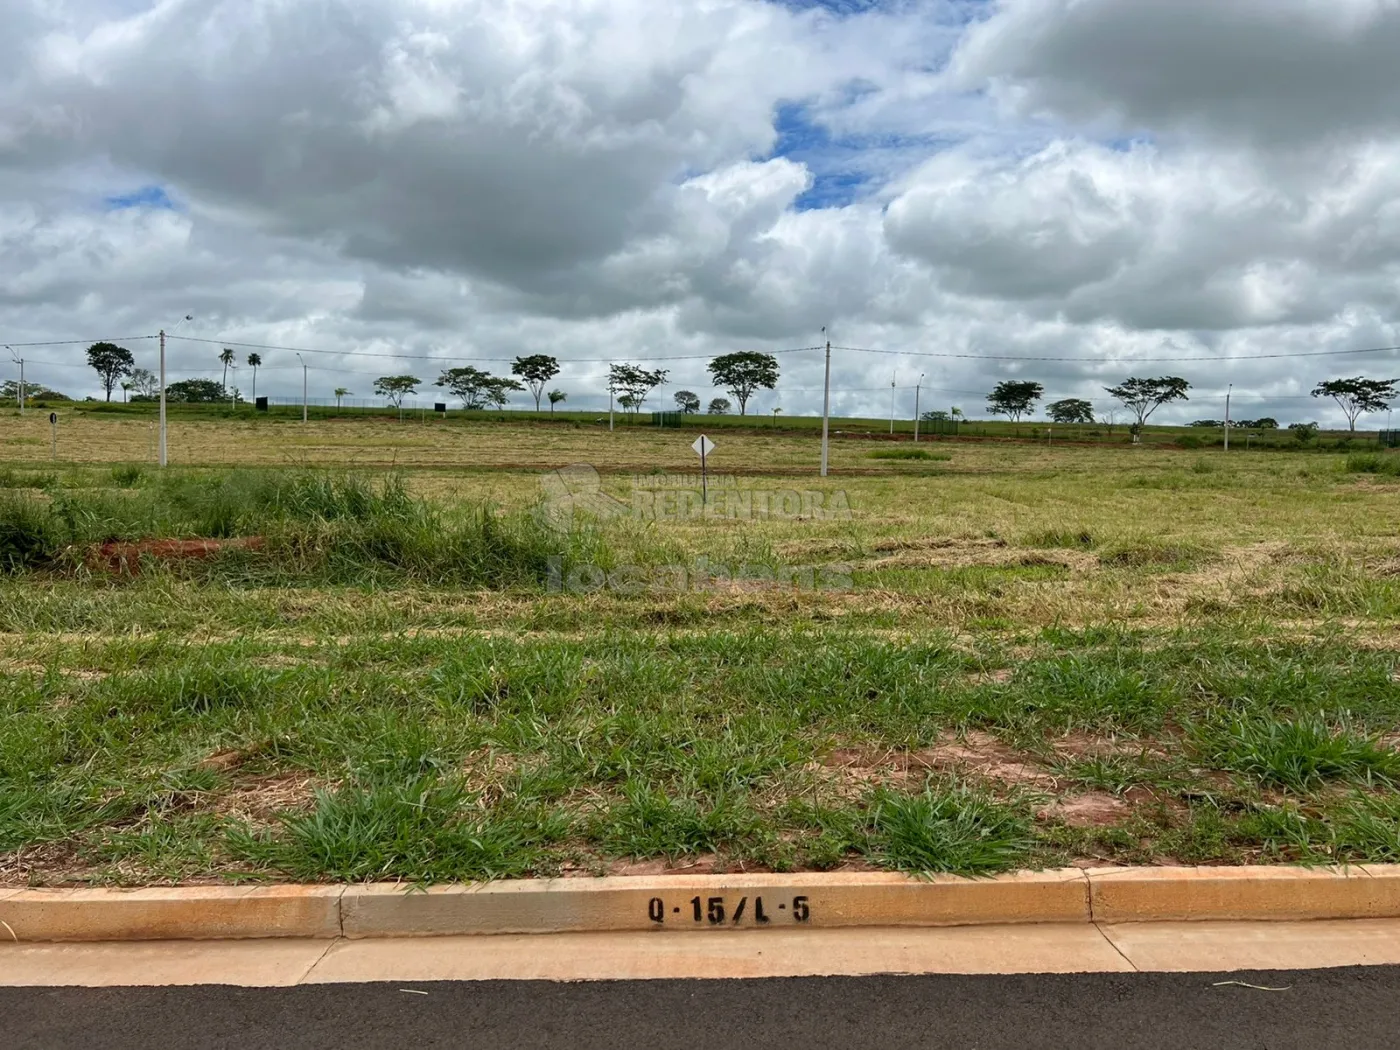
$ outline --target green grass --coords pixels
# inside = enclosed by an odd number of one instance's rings
[[[360,634],[308,650],[297,640],[239,639],[192,645],[171,637],[114,637],[102,643],[26,641],[11,652],[32,669],[5,672],[0,752],[0,850],[62,842],[91,880],[205,874],[323,880],[480,878],[553,873],[568,865],[603,871],[615,860],[715,856],[719,863],[824,869],[860,856],[895,870],[981,873],[1029,863],[1061,863],[1085,848],[1123,860],[1147,850],[1216,860],[1279,843],[1279,831],[1232,816],[1149,823],[1118,845],[1030,817],[1034,801],[1020,785],[975,777],[960,784],[906,782],[893,767],[851,780],[820,760],[834,744],[916,752],[965,731],[992,732],[1073,791],[1149,789],[1164,798],[1231,800],[1211,771],[1237,776],[1236,805],[1250,807],[1254,783],[1281,790],[1348,833],[1326,849],[1350,859],[1374,859],[1389,848],[1365,797],[1334,788],[1387,789],[1397,762],[1364,728],[1400,719],[1393,657],[1337,644],[1261,647],[1216,636],[1085,638],[1072,654],[1044,643],[1008,677],[985,681],[982,669],[1008,666],[995,644],[967,652],[951,638],[897,643],[832,626],[801,632],[753,627],[740,632],[597,634],[574,639]],[[281,799],[259,823],[226,811],[219,800],[258,789],[269,777],[309,784],[299,801]],[[1060,762],[1053,746],[1066,732],[1129,736],[1126,751]],[[1152,757],[1151,748],[1171,752],[1176,720],[1212,728],[1192,730],[1193,763]],[[1363,698],[1344,731],[1322,719],[1320,702]],[[229,770],[205,766],[210,755],[237,754]],[[1351,683],[1351,694],[1318,692],[1326,681]],[[1223,706],[1241,710],[1239,720],[1209,721]]]
[[[376,484],[356,475],[262,470],[170,474],[147,486],[140,468],[115,468],[112,481],[130,491],[57,487],[44,497],[0,492],[0,570],[62,572],[90,566],[92,552],[102,544],[170,539],[223,539],[256,537],[256,546],[229,547],[212,558],[167,561],[166,570],[202,579],[250,584],[315,580],[324,583],[413,582],[501,587],[543,584],[553,557],[564,572],[580,557],[607,568],[616,560],[596,531],[582,526],[560,536],[528,510],[502,514],[487,504],[458,506],[451,514],[408,492],[400,476],[390,475]],[[124,571],[138,571],[129,559]]]
[[[1400,612],[1400,545],[1390,533],[1394,486],[1357,483],[1338,456],[1074,448],[968,442],[935,474],[868,457],[870,442],[835,443],[832,478],[817,479],[808,447],[791,438],[730,434],[712,466],[759,490],[844,491],[851,517],[657,521],[576,517],[570,532],[554,533],[535,514],[540,474],[480,464],[575,462],[573,426],[502,431],[477,422],[458,431],[474,462],[352,473],[287,467],[159,470],[118,463],[8,469],[0,487],[0,847],[11,881],[129,883],[197,878],[433,881],[617,870],[636,861],[787,871],[866,863],[897,871],[974,873],[1072,863],[1338,862],[1394,859],[1400,658],[1388,629]],[[687,563],[702,556],[740,566],[847,565],[848,587],[804,591],[743,581],[680,591],[550,592],[549,560],[619,569]],[[599,462],[604,490],[626,503],[633,476],[694,468],[685,439],[640,427],[626,434],[591,430],[577,459]],[[145,556],[123,573],[93,563],[95,545],[202,536],[261,540],[176,564]],[[1086,825],[1045,805],[1081,794],[1111,795],[1121,808],[1104,826]],[[381,437],[442,455],[432,428],[383,425]],[[286,440],[354,442],[351,425],[304,431],[277,423]]]
[[[931,789],[915,796],[885,792],[875,797],[870,818],[873,826],[871,853],[890,869],[920,873],[986,874],[1017,867],[1028,860],[1034,843],[1026,813],[961,787],[939,791]]]
[[[1342,725],[1329,724],[1320,714],[1294,721],[1254,716],[1233,717],[1219,724],[1203,726],[1196,731],[1197,746],[1216,766],[1254,778],[1262,783],[1302,791],[1335,779],[1391,786],[1400,774],[1400,754],[1381,745],[1376,739],[1352,734]]]
[[[1345,470],[1350,473],[1361,473],[1391,477],[1400,476],[1400,454],[1393,452],[1383,452],[1381,453],[1354,453],[1348,456],[1345,462]]]

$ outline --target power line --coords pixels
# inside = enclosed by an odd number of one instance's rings
[[[117,343],[156,339],[159,336],[149,335],[140,336],[114,337],[95,339],[50,340],[46,341],[10,343],[0,344],[9,348],[19,348],[76,345],[90,345],[101,342]]]
[[[363,357],[431,361],[444,364],[459,360],[489,363],[512,363],[516,357],[482,357],[464,354],[450,355],[413,354],[396,352],[348,351],[318,349],[213,339],[179,335],[168,335],[167,338],[227,347],[351,357]],[[609,358],[577,359],[572,357],[564,363],[597,364],[611,364],[620,360],[646,362],[667,361],[712,360],[714,353],[691,355],[657,356],[620,355]],[[768,351],[772,354],[785,354],[817,351],[823,347],[802,347]]]
[[[870,354],[967,360],[1109,364],[1118,362],[1122,357],[1072,357],[997,355],[890,350],[832,346],[833,350]],[[1400,346],[1338,351],[1325,351],[1273,354],[1255,354],[1240,356],[1154,357],[1128,357],[1129,363],[1169,363],[1173,364],[1268,360],[1372,354],[1400,351]]]

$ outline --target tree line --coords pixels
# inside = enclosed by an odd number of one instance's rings
[[[1330,398],[1336,402],[1348,419],[1350,431],[1355,432],[1357,419],[1364,414],[1387,410],[1396,399],[1399,380],[1376,380],[1363,377],[1324,380],[1310,392],[1313,398]],[[1104,388],[1107,393],[1129,410],[1135,419],[1134,428],[1140,430],[1162,405],[1189,400],[1190,384],[1181,377],[1165,376],[1155,378],[1131,377],[1118,386]],[[987,404],[994,414],[1007,416],[1014,423],[1031,415],[1043,397],[1043,386],[1035,381],[1014,380],[999,383],[987,397]],[[1082,399],[1065,399],[1046,405],[1046,412],[1053,422],[1065,424],[1090,424],[1095,422],[1092,402]],[[1232,421],[1231,426],[1255,429],[1273,429],[1278,427],[1277,420],[1265,419]],[[1224,421],[1202,420],[1192,424],[1196,426],[1224,426]]]
[[[536,354],[515,358],[509,376],[498,376],[471,366],[445,369],[434,383],[461,400],[466,410],[506,406],[512,393],[529,391],[538,413],[547,398],[551,412],[569,397],[562,389],[545,390],[561,369],[555,356]],[[707,366],[715,386],[723,389],[739,404],[739,415],[745,416],[750,399],[761,389],[776,389],[780,369],[775,355],[746,351],[717,356]],[[97,373],[109,403],[118,385],[128,401],[154,400],[158,395],[158,379],[149,369],[137,368],[131,351],[106,341],[88,347],[87,362]],[[1360,415],[1387,410],[1396,399],[1400,381],[1355,377],[1321,381],[1311,393],[1314,398],[1332,398],[1344,413],[1353,433]],[[1131,413],[1139,430],[1162,405],[1189,400],[1190,383],[1181,377],[1130,377],[1121,384],[1103,389]],[[639,413],[650,394],[667,383],[669,371],[626,363],[610,365],[607,388],[617,405],[627,414]],[[990,410],[1015,422],[1034,414],[1045,390],[1036,381],[1010,380],[999,383],[986,398]],[[223,367],[222,382],[191,378],[166,385],[167,401],[215,402],[240,399],[239,391],[228,391],[228,370],[235,365],[235,351],[226,348],[217,356]],[[1070,398],[1052,402],[1044,408],[1052,422],[1063,424],[1094,424],[1094,405],[1086,399]],[[419,377],[407,374],[378,377],[374,383],[374,392],[396,409],[424,383]],[[698,415],[702,404],[699,394],[683,389],[673,396],[680,412]],[[733,407],[729,398],[715,397],[707,404],[709,414],[728,414]],[[1232,425],[1254,429],[1277,428],[1277,420],[1240,420]],[[263,365],[262,356],[252,352],[245,360],[252,370],[252,390],[256,399],[257,369]],[[334,390],[337,405],[352,392],[340,386]],[[1224,421],[1199,420],[1195,426],[1224,426]]]

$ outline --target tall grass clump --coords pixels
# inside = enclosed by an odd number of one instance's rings
[[[40,501],[26,495],[12,492],[0,492],[0,572],[12,573],[49,562],[56,556],[62,545],[62,536],[52,519],[48,507]]]
[[[871,851],[883,865],[898,870],[917,873],[984,874],[1013,868],[1023,863],[1034,843],[1029,820],[1012,808],[961,786],[944,791],[928,790],[917,796],[882,791],[873,801]]]
[[[1400,455],[1375,453],[1355,453],[1348,456],[1345,462],[1345,470],[1349,473],[1360,473],[1393,477],[1400,477]]]
[[[1255,778],[1260,782],[1302,791],[1314,788],[1330,780],[1346,780],[1367,783],[1393,784],[1400,779],[1400,757],[1375,739],[1352,734],[1345,726],[1333,727],[1318,715],[1290,721],[1253,716],[1239,716],[1210,725],[1197,727],[1193,735],[1196,746],[1215,766]]]
[[[310,580],[325,583],[371,583],[401,581],[502,587],[543,583],[553,568],[565,572],[582,558],[609,570],[614,559],[599,530],[584,524],[556,531],[529,510],[504,513],[479,502],[446,509],[411,494],[400,476],[376,482],[358,475],[304,471],[236,470],[223,472],[174,473],[144,485],[134,474],[112,479],[132,485],[122,489],[56,489],[43,498],[0,490],[0,572],[79,566],[98,545],[175,539],[245,540],[210,557],[162,562],[170,572],[186,576],[265,584]]]

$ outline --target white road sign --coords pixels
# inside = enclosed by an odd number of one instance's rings
[[[716,447],[714,443],[706,436],[702,435],[693,443],[692,447],[695,452],[703,458],[708,456]]]

